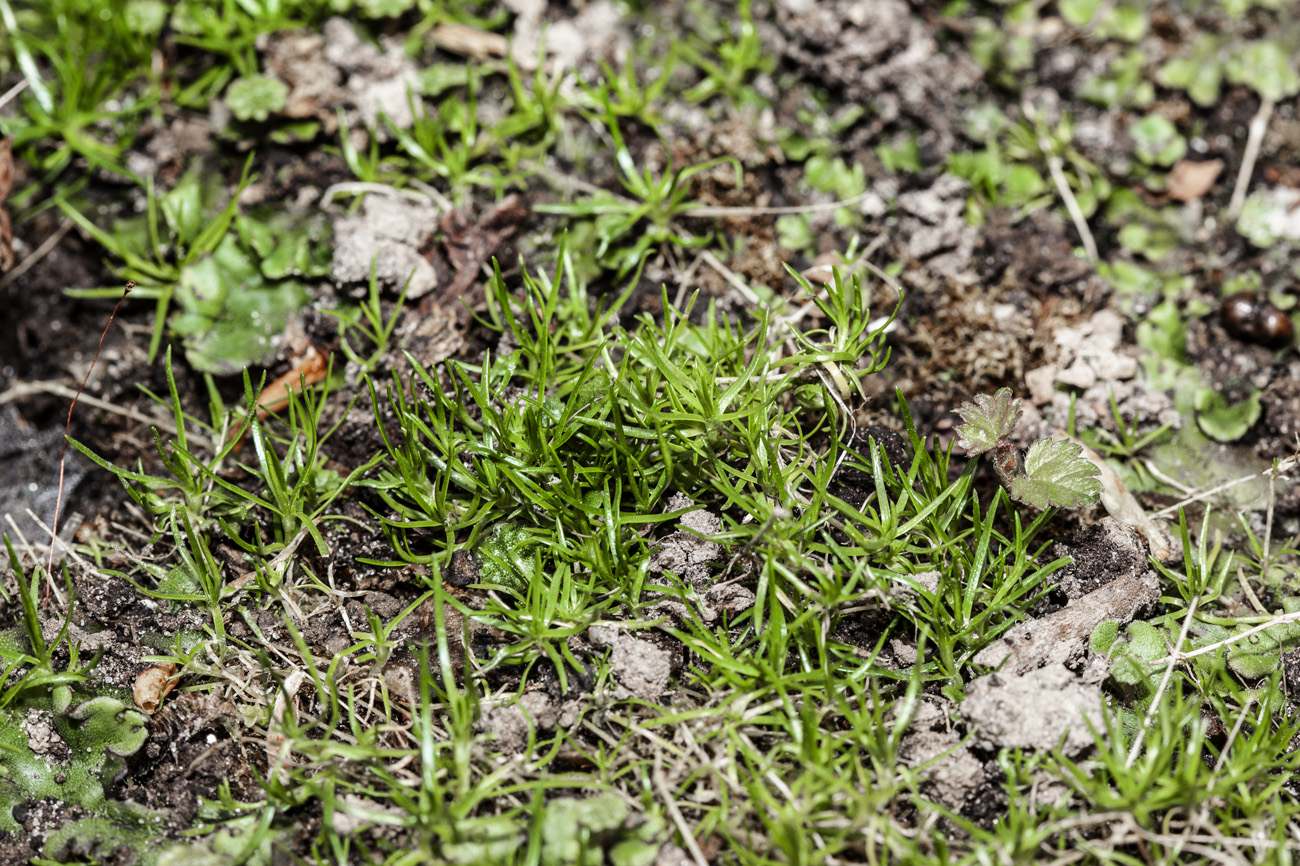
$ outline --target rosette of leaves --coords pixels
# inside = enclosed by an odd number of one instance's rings
[[[1259,631],[1253,623],[1239,623],[1231,627],[1215,623],[1193,622],[1182,651],[1189,652],[1213,646],[1217,649],[1194,656],[1188,660],[1203,682],[1213,682],[1225,665],[1243,681],[1255,681],[1266,677],[1280,667],[1282,654],[1294,650],[1300,643],[1300,623],[1287,621]],[[1163,667],[1161,661],[1167,657],[1176,641],[1176,635],[1167,628],[1141,621],[1130,622],[1122,631],[1118,621],[1101,622],[1091,633],[1089,645],[1093,653],[1110,657],[1112,661],[1111,679],[1120,685],[1150,692]],[[1300,598],[1288,597],[1282,603],[1282,613],[1294,613],[1300,609]]]
[[[288,87],[284,82],[274,77],[263,75],[248,75],[240,78],[231,83],[226,94],[226,103],[234,117],[241,121],[265,122],[271,115],[282,111],[287,103]]]
[[[1107,205],[1105,218],[1108,224],[1119,228],[1119,242],[1127,249],[1152,261],[1159,261],[1180,244],[1180,211],[1176,208],[1157,209],[1147,204],[1129,189],[1117,189]],[[1163,186],[1163,177],[1151,176],[1148,181],[1158,181]]]
[[[1148,351],[1139,359],[1149,383],[1154,388],[1173,392],[1174,408],[1186,416],[1194,416],[1200,431],[1218,442],[1232,442],[1242,437],[1258,420],[1262,412],[1258,391],[1253,391],[1240,403],[1232,404],[1206,381],[1198,368],[1186,359],[1186,323],[1183,313],[1175,302],[1167,299],[1153,307],[1137,328],[1136,343]]]
[[[1081,446],[1066,440],[1040,440],[1033,443],[1022,459],[1018,449],[1008,439],[1022,415],[1021,401],[1013,397],[1009,388],[1003,388],[994,395],[977,395],[973,402],[965,402],[955,411],[964,421],[958,428],[958,445],[973,456],[993,451],[995,471],[1013,499],[1041,509],[1052,507],[1083,507],[1095,505],[1101,493],[1100,471],[1083,457]]]
[[[604,863],[620,866],[650,866],[656,859],[666,828],[663,818],[649,813],[640,822],[633,822],[630,808],[617,794],[606,793],[584,799],[560,798],[549,803],[542,819],[541,832],[542,839],[540,859],[543,866],[599,866]]]
[[[1096,625],[1090,637],[1089,646],[1092,653],[1109,656],[1112,660],[1111,677],[1115,682],[1130,688],[1140,687],[1149,692],[1152,688],[1152,662],[1168,654],[1168,634],[1146,622],[1136,621],[1129,624],[1121,637],[1119,621],[1109,620]]]
[[[126,759],[140,750],[148,737],[147,717],[128,703],[129,696],[95,691],[82,685],[95,661],[82,665],[76,645],[68,642],[69,668],[57,671],[52,660],[56,645],[67,640],[66,626],[52,642],[46,640],[36,608],[38,589],[36,581],[29,581],[6,535],[4,540],[18,585],[24,628],[0,631],[0,737],[0,831],[16,834],[27,832],[14,808],[30,801],[48,799],[84,809],[96,825],[92,838],[70,830],[62,836],[53,833],[44,848],[46,857],[62,859],[68,843],[81,852],[106,854],[120,846],[147,853],[138,862],[149,863],[148,843],[157,836],[149,826],[164,821],[167,816],[133,803],[112,799],[108,793],[126,771]]]
[[[282,330],[287,316],[310,299],[302,278],[322,276],[329,272],[328,224],[320,217],[241,215],[218,174],[195,168],[182,177],[174,189],[161,196],[149,195],[146,215],[116,221],[110,235],[65,202],[63,206],[70,216],[120,261],[114,272],[137,283],[133,298],[156,300],[157,318],[149,352],[151,362],[157,355],[166,325],[184,340],[188,360],[199,371],[230,374],[264,361],[273,349],[272,338]],[[81,296],[118,295],[122,289],[74,291]],[[181,314],[167,318],[174,301]]]
[[[1135,142],[1135,154],[1140,161],[1148,165],[1170,167],[1185,155],[1187,148],[1186,140],[1180,135],[1171,121],[1159,114],[1149,114],[1130,127],[1129,134]]]
[[[1145,107],[1155,101],[1154,85],[1145,77],[1146,55],[1140,48],[1133,48],[1111,61],[1105,72],[1091,75],[1084,79],[1078,90],[1080,96],[1086,101],[1104,107]]]
[[[1275,40],[1258,40],[1226,46],[1221,36],[1203,33],[1186,54],[1168,60],[1157,72],[1157,81],[1164,86],[1185,89],[1192,100],[1205,108],[1217,103],[1221,82],[1225,79],[1233,84],[1243,84],[1253,89],[1263,98],[1275,102],[1294,96],[1300,89],[1300,75],[1287,51]]]

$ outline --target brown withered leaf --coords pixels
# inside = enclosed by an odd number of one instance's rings
[[[1182,202],[1188,202],[1199,198],[1211,189],[1223,168],[1223,161],[1217,159],[1209,161],[1197,162],[1185,160],[1180,161],[1174,165],[1167,178],[1167,191],[1171,199]]]
[[[10,269],[14,263],[13,240],[11,220],[7,208],[3,207],[12,188],[14,173],[11,139],[2,139],[0,143],[0,273]]]
[[[319,382],[326,378],[328,371],[328,358],[308,342],[303,352],[292,360],[293,365],[291,369],[274,380],[263,389],[257,400],[257,417],[260,422],[290,405],[290,392],[301,395],[303,389]],[[246,432],[247,418],[236,424],[230,438],[241,441]]]
[[[0,141],[0,204],[6,200],[12,189],[14,173],[14,167],[12,153],[12,140],[7,138]]]
[[[501,245],[525,225],[531,214],[530,208],[519,194],[511,194],[496,204],[475,223],[466,207],[447,212],[440,220],[441,244],[428,256],[438,276],[439,292],[422,300],[422,312],[433,303],[459,306],[462,299],[473,308],[483,300],[481,288],[471,289],[478,280],[481,267],[491,259]]]
[[[502,35],[457,23],[444,23],[433,28],[431,38],[438,47],[446,51],[478,61],[486,60],[492,57],[504,57],[509,49],[507,39]]]
[[[158,709],[166,695],[175,687],[177,681],[175,664],[168,662],[144,669],[135,679],[132,690],[136,706],[151,714]]]

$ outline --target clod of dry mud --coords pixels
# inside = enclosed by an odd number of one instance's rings
[[[1077,663],[1084,655],[1089,637],[1097,625],[1108,619],[1128,623],[1143,609],[1157,602],[1159,597],[1159,580],[1155,572],[1147,567],[1147,546],[1135,531],[1108,517],[1086,530],[1070,545],[1056,544],[1050,556],[1072,555],[1074,562],[1052,577],[1068,597],[1071,592],[1084,593],[1070,598],[1066,606],[1046,616],[1021,623],[1010,630],[999,640],[980,651],[972,660],[977,664],[1000,668],[1003,673],[1020,675],[1044,666]]]
[[[595,647],[610,647],[609,666],[620,685],[614,690],[614,698],[621,699],[636,697],[650,699],[659,697],[666,689],[672,674],[672,654],[649,641],[637,638],[615,626],[591,626],[587,632],[587,637]]]
[[[906,238],[904,250],[912,259],[926,260],[927,267],[938,273],[954,278],[965,275],[980,238],[979,232],[965,220],[970,183],[954,175],[943,174],[927,189],[903,193],[896,198],[900,216],[898,228],[899,236]]]
[[[963,91],[976,86],[983,72],[966,53],[943,51],[925,21],[913,13],[908,3],[898,0],[778,0],[776,21],[785,40],[784,52],[795,65],[826,84],[844,104],[868,105],[874,109],[873,132],[907,117],[919,131],[919,143],[927,163],[940,162],[955,145]]]
[[[1135,378],[1138,370],[1137,349],[1123,344],[1123,318],[1111,309],[1097,311],[1089,320],[1073,326],[1058,327],[1052,336],[1057,352],[1056,360],[1024,373],[1032,404],[1050,405],[1055,418],[1067,418],[1072,411],[1079,429],[1103,428],[1114,430],[1114,408],[1141,433],[1166,425],[1174,429],[1181,427],[1182,419],[1166,392],[1154,390]],[[1029,410],[1027,421],[1036,439],[1045,435],[1036,423],[1037,410]],[[1074,391],[1074,396],[1067,390],[1055,390],[1058,384]]]
[[[284,31],[259,37],[257,47],[263,52],[268,74],[282,80],[289,88],[285,115],[295,118],[313,118],[320,121],[327,134],[333,135],[338,126],[337,107],[346,107],[345,117],[350,128],[361,140],[354,143],[364,147],[365,129],[384,130],[379,118],[382,112],[397,128],[409,128],[413,122],[411,92],[420,92],[420,82],[415,64],[397,43],[387,45],[383,51],[360,37],[351,23],[341,18],[327,20],[319,34],[307,31]]]
[[[955,810],[960,810],[968,797],[977,790],[983,780],[984,770],[983,765],[962,742],[963,738],[941,706],[928,699],[921,701],[900,746],[900,760],[909,767],[918,767],[929,764],[925,771],[927,779],[926,794]]]
[[[708,539],[721,531],[721,520],[714,514],[702,508],[685,513],[680,520],[682,530],[671,534],[662,539],[647,568],[648,573],[671,572],[701,591],[711,578],[713,569],[709,566],[718,562],[723,555],[722,545]],[[694,502],[678,492],[671,497],[665,507],[670,512],[690,507]]]
[[[1059,328],[1052,336],[1060,351],[1057,361],[1053,364],[1034,372],[1043,377],[1050,372],[1048,397],[1051,397],[1050,384],[1059,383],[1084,390],[1091,388],[1100,380],[1121,380],[1134,378],[1138,368],[1136,356],[1120,353],[1124,321],[1117,312],[1107,309],[1096,312],[1091,319],[1077,326]],[[1030,382],[1030,374],[1025,379]]]
[[[722,523],[718,516],[704,509],[696,509],[683,515],[680,521],[681,530],[670,534],[661,539],[647,566],[647,574],[676,576],[692,594],[693,607],[681,601],[670,599],[659,601],[650,608],[649,616],[669,616],[679,622],[686,622],[695,614],[706,623],[713,623],[721,612],[738,613],[752,607],[755,602],[754,592],[748,587],[734,582],[714,583],[724,555],[723,547],[708,538],[722,532]],[[677,492],[667,501],[666,510],[671,512],[692,506],[694,501]]]
[[[539,48],[543,46],[551,62],[549,66],[555,75],[559,69],[571,69],[584,62],[592,62],[597,58],[612,62],[629,51],[631,40],[620,24],[624,19],[616,7],[607,0],[597,0],[593,3],[580,5],[580,11],[568,18],[546,18],[549,4],[546,0],[505,0],[504,5],[516,14],[510,57],[522,72],[531,73],[537,69],[540,55]]]
[[[370,278],[373,263],[376,279],[382,286],[397,290],[406,285],[408,298],[417,299],[437,288],[438,277],[433,267],[419,251],[429,244],[438,227],[439,210],[432,204],[393,196],[367,195],[358,214],[339,218],[335,224],[335,248],[333,258],[333,276],[341,285],[363,283]]]
[[[962,714],[975,729],[974,744],[984,749],[1017,748],[1049,750],[1060,744],[1065,755],[1078,756],[1095,742],[1084,718],[1098,731],[1104,727],[1100,685],[1083,683],[1060,663],[1022,674],[994,673],[977,678],[968,685],[966,698],[961,705]]]
[[[525,748],[531,731],[536,730],[539,734],[553,730],[559,718],[559,712],[553,700],[544,692],[533,691],[526,693],[516,702],[506,706],[496,707],[488,710],[476,725],[478,729],[487,731],[495,735],[498,747],[504,754],[517,754]]]

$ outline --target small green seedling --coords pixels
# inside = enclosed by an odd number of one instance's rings
[[[1041,440],[1033,443],[1022,461],[1019,450],[1007,439],[1022,415],[1021,400],[1012,397],[1010,389],[1004,387],[993,396],[979,395],[956,410],[965,422],[957,428],[959,443],[972,457],[993,450],[997,475],[1014,499],[1038,508],[1091,506],[1097,504],[1101,489],[1098,469],[1084,457],[1079,444],[1065,440]]]

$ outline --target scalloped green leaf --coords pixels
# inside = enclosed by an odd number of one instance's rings
[[[972,402],[965,402],[955,411],[964,421],[956,428],[959,438],[957,444],[971,455],[981,454],[994,449],[1000,441],[1011,433],[1023,413],[1021,401],[1013,396],[1010,388],[1002,388],[993,395],[977,395]]]
[[[1261,40],[1248,43],[1229,58],[1225,70],[1227,79],[1234,84],[1244,84],[1253,88],[1263,97],[1275,102],[1294,96],[1300,91],[1300,78],[1288,53],[1277,41]]]
[[[271,114],[281,111],[287,103],[288,89],[287,85],[278,79],[263,75],[244,76],[233,82],[229,87],[226,94],[226,102],[233,115],[240,121],[266,121]]]
[[[1145,164],[1169,167],[1183,157],[1187,149],[1187,142],[1178,132],[1173,123],[1163,116],[1155,113],[1146,116],[1129,128],[1129,133],[1135,143],[1135,156]]]
[[[1131,654],[1124,652],[1116,656],[1111,672],[1111,676],[1115,681],[1125,685],[1132,686],[1145,682],[1150,676],[1150,667],[1143,661]]]
[[[1012,478],[1009,492],[1014,499],[1038,508],[1059,507],[1082,507],[1095,505],[1100,497],[1101,486],[1099,469],[1082,456],[1082,449],[1078,444],[1064,440],[1040,440],[1031,446],[1025,458],[1025,476]]]
[[[1090,634],[1089,645],[1091,652],[1102,655],[1109,654],[1118,637],[1119,625],[1118,620],[1109,620],[1099,623]]]
[[[1278,668],[1281,663],[1281,646],[1278,637],[1269,631],[1262,631],[1228,646],[1227,659],[1228,666],[1243,679],[1254,680],[1262,678]]]
[[[1151,661],[1165,656],[1168,650],[1168,645],[1163,637],[1160,629],[1146,622],[1136,621],[1129,624],[1126,630],[1128,641],[1128,648],[1130,653],[1147,661]]]
[[[1242,437],[1259,419],[1262,413],[1259,391],[1252,391],[1244,401],[1235,405],[1229,404],[1222,394],[1209,388],[1203,388],[1195,395],[1196,420],[1203,433],[1220,442],[1233,442]]]
[[[1196,42],[1188,54],[1168,60],[1156,73],[1157,82],[1167,87],[1185,89],[1193,101],[1202,106],[1209,107],[1217,101],[1223,73],[1223,65],[1220,56],[1222,46],[1220,37],[1204,33]]]

